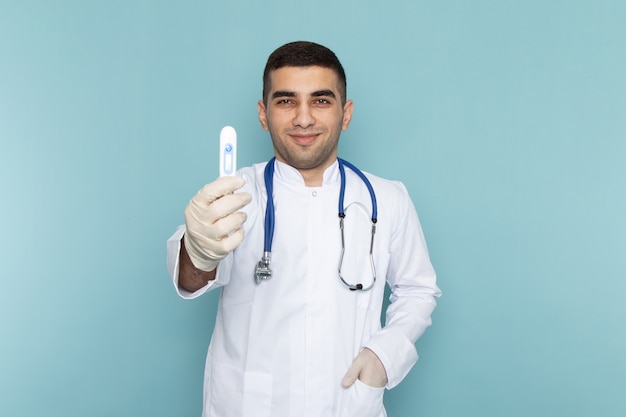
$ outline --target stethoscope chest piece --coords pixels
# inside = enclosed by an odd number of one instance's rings
[[[271,252],[264,252],[262,259],[259,261],[255,270],[255,282],[257,285],[263,281],[268,280],[272,277],[272,271],[270,267],[271,257]]]

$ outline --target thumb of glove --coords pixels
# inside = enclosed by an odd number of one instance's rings
[[[359,360],[359,356],[357,356],[347,371],[342,381],[342,387],[347,388],[351,386],[355,383],[358,378],[362,368],[362,366]]]

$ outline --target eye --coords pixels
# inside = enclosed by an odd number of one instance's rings
[[[293,100],[289,98],[285,98],[281,99],[278,99],[276,102],[277,105],[288,105],[293,104]]]
[[[330,100],[326,98],[318,98],[314,100],[313,104],[318,105],[328,105],[332,104],[331,100]]]

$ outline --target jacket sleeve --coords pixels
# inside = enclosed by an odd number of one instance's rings
[[[166,258],[168,271],[178,295],[185,299],[194,299],[213,289],[223,286],[229,275],[222,273],[220,275],[219,266],[217,276],[215,280],[211,281],[204,287],[194,292],[187,291],[179,287],[178,283],[181,240],[185,232],[185,226],[181,224],[167,241],[167,256]],[[220,265],[230,263],[231,254],[219,263]]]
[[[396,209],[393,214],[394,226],[393,235],[390,244],[390,263],[386,277],[391,289],[390,304],[387,309],[385,326],[379,331],[373,334],[365,346],[375,352],[383,364],[387,372],[388,381],[387,388],[391,389],[400,383],[417,361],[418,357],[415,343],[431,323],[431,315],[436,305],[435,298],[442,294],[436,283],[436,275],[430,260],[426,244],[416,211],[404,185],[400,183],[396,183],[401,189],[399,200],[393,205]]]

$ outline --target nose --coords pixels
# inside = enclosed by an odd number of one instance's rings
[[[304,102],[298,105],[296,109],[296,113],[293,122],[295,126],[302,128],[306,128],[315,124],[315,119],[312,113],[311,108],[308,103]]]

